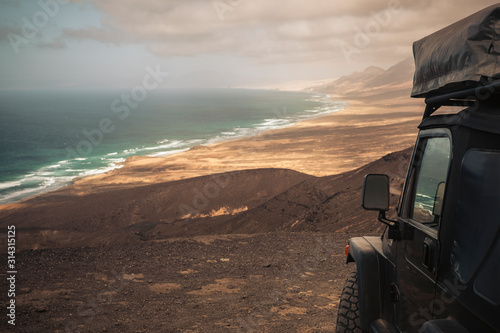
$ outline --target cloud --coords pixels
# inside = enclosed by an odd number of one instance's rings
[[[105,43],[118,44],[134,43],[143,44],[154,54],[164,57],[193,56],[206,54],[229,55],[246,58],[255,63],[289,63],[323,61],[329,60],[366,63],[374,60],[391,63],[410,55],[412,42],[426,35],[491,4],[489,1],[447,0],[434,1],[430,0],[359,0],[347,1],[313,0],[309,1],[297,0],[278,1],[258,0],[223,0],[217,1],[195,0],[147,0],[143,1],[125,0],[114,0],[102,1],[92,0],[94,7],[104,15],[100,27],[64,31],[64,38],[81,39],[90,39]],[[345,48],[346,44],[353,50],[347,60]],[[368,40],[363,41],[360,35],[368,35]]]
[[[40,48],[53,49],[62,49],[66,47],[67,47],[67,45],[65,41],[61,39],[55,39],[57,40],[47,42],[45,41],[39,41],[36,43],[36,47]]]
[[[13,34],[22,35],[22,32],[20,28],[16,27],[9,26],[5,25],[0,25],[0,41],[9,41],[9,37],[8,39],[9,34]]]
[[[84,29],[63,29],[63,39],[86,39],[93,40],[107,44],[121,44],[134,42],[134,38],[131,36],[127,36],[123,34],[120,30],[106,30],[101,28],[95,27],[91,27]]]
[[[275,84],[286,81],[323,79],[327,77],[339,77],[372,65],[386,68],[411,55],[412,42],[489,5],[489,1],[451,0],[271,0],[105,0],[69,0],[71,4],[60,7],[60,11],[28,38],[12,42],[13,33],[24,38],[26,21],[32,21],[35,14],[43,10],[40,4],[47,1],[23,2],[16,0],[0,0],[6,3],[0,12],[0,50],[3,61],[0,65],[5,77],[0,86],[18,85],[37,86],[42,82],[49,82],[54,86],[65,86],[68,76],[75,82],[95,82],[107,82],[102,86],[123,86],[125,82],[133,84],[133,76],[148,64],[157,63],[172,73],[172,85],[180,85],[184,82],[216,86],[242,86],[246,84]]]

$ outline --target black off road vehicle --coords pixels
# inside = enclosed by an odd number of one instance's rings
[[[414,43],[414,53],[416,66],[412,96],[425,98],[426,107],[395,218],[387,220],[385,212],[389,210],[390,181],[387,175],[367,175],[364,182],[362,204],[365,209],[379,211],[379,220],[388,225],[382,237],[357,237],[349,240],[347,262],[355,262],[357,270],[347,279],[340,301],[336,332],[443,332],[447,333],[500,332],[500,3],[479,12]]]

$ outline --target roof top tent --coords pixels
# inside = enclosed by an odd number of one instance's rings
[[[459,106],[469,106],[488,101],[500,92],[500,4],[496,4],[485,9],[413,43],[413,49],[416,67],[411,97],[424,98],[427,105],[424,118],[429,116],[440,107],[444,105]]]

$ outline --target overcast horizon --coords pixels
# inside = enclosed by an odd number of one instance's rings
[[[370,1],[366,0],[335,2],[325,0],[301,1],[226,0],[216,1],[187,0],[181,1],[150,0],[146,1],[118,0],[101,1],[59,0],[23,1],[19,0],[0,0],[0,56],[0,90],[118,88],[127,88],[140,84],[151,70],[161,73],[161,87],[246,87],[272,85],[291,81],[333,79],[374,65],[385,69],[412,55],[412,42],[495,3],[488,1],[414,1],[408,0]]]

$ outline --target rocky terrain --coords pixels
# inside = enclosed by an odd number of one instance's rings
[[[17,315],[15,330],[6,326],[4,319],[2,333],[9,329],[16,332],[259,332],[332,332],[335,326],[336,310],[342,285],[349,267],[345,264],[344,248],[348,239],[345,234],[276,232],[263,234],[204,236],[153,241],[134,241],[98,247],[66,248],[24,251],[18,254]],[[2,278],[2,294],[6,291],[5,278]]]
[[[334,332],[337,308],[343,282],[353,265],[345,265],[344,249],[349,238],[358,235],[379,235],[384,227],[376,221],[376,213],[362,210],[360,204],[362,179],[366,173],[386,173],[390,175],[393,208],[398,197],[411,150],[407,149],[386,156],[359,169],[335,176],[315,177],[284,169],[261,169],[235,172],[133,188],[109,189],[86,195],[70,195],[57,192],[26,201],[23,208],[3,210],[0,217],[3,231],[9,225],[16,225],[17,237],[16,270],[16,326],[7,325],[6,319],[0,323],[1,331],[32,332]],[[2,269],[0,294],[6,295],[10,285]],[[2,317],[6,318],[7,302],[2,299]],[[2,261],[8,262],[4,252]]]

